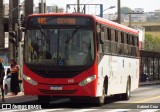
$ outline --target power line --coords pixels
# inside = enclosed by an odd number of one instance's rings
[[[117,6],[117,3],[114,2],[113,4],[113,0],[111,4],[111,2],[107,0],[103,0],[103,4],[105,4],[104,7],[104,8],[107,7],[113,6]]]

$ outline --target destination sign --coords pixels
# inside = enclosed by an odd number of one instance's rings
[[[74,26],[75,25],[86,26],[90,27],[93,26],[93,20],[87,17],[83,17],[71,16],[66,16],[68,17],[64,16],[60,17],[54,16],[34,16],[36,17],[31,17],[27,20],[27,24],[26,24],[28,28],[31,27],[36,27],[40,25],[45,26],[52,26],[63,25],[61,26],[66,25]]]
[[[38,17],[37,20],[38,24],[44,24],[42,25],[49,24],[54,24],[52,23],[57,24],[64,24],[75,25],[76,23],[76,19],[74,18],[61,18],[53,19],[48,21],[46,17]]]

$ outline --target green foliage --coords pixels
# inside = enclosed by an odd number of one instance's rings
[[[145,34],[145,45],[144,43],[145,47],[144,45],[145,50],[152,50],[150,51],[160,52],[160,37],[156,37],[158,36],[154,37],[150,34]]]
[[[124,14],[129,13],[134,11],[128,7],[122,7],[121,10],[121,14]]]

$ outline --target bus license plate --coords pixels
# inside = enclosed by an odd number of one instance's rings
[[[50,90],[62,90],[62,86],[52,86],[51,85]]]

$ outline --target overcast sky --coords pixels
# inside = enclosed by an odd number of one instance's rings
[[[159,4],[160,0],[121,0],[121,7],[125,7],[124,6],[128,7],[132,9],[137,8],[144,8],[144,10],[145,12],[152,11],[159,9],[160,9],[160,5]],[[106,9],[111,6],[117,6],[117,0],[80,0],[80,3],[83,4],[103,4],[103,9]],[[66,9],[66,4],[76,4],[77,2],[77,0],[46,0],[47,5],[58,5],[60,7],[64,7],[62,8]],[[117,8],[113,8],[115,9],[110,9],[105,12],[116,12]],[[40,0],[34,0],[35,4],[37,5],[39,1],[42,1]],[[5,2],[5,3],[9,1],[10,0],[4,0]],[[97,10],[96,8],[98,7],[94,7],[95,10]],[[25,0],[20,0],[23,1]]]

